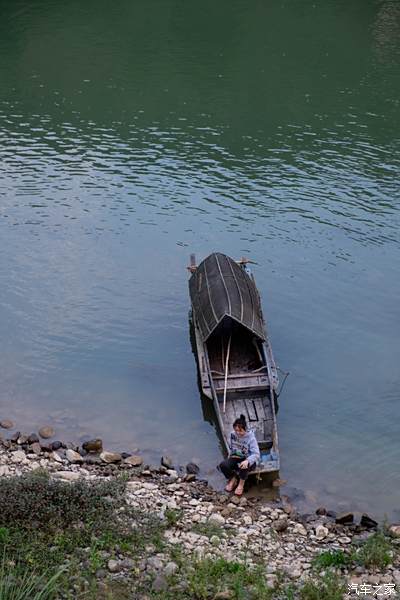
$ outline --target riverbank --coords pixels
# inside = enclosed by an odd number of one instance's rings
[[[58,442],[48,443],[20,434],[0,443],[0,501],[3,508],[0,518],[0,542],[6,559],[5,570],[10,569],[13,578],[28,577],[40,587],[44,580],[52,582],[53,594],[41,598],[148,599],[164,598],[191,599],[290,598],[335,600],[344,597],[357,597],[362,589],[372,597],[391,594],[400,584],[400,527],[386,525],[379,528],[373,520],[365,518],[363,524],[355,524],[350,515],[335,515],[322,509],[316,514],[300,515],[288,501],[263,502],[258,498],[239,498],[215,491],[204,482],[196,479],[196,465],[188,465],[188,474],[176,471],[167,456],[158,467],[145,465],[140,456],[122,456],[116,453],[81,451]],[[91,449],[101,450],[94,440]],[[349,585],[354,587],[349,596]]]

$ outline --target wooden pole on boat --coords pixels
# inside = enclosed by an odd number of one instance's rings
[[[225,414],[226,406],[226,399],[227,385],[228,367],[230,352],[232,333],[229,338],[227,349],[227,355],[225,365],[225,375],[224,386],[223,407],[223,411]]]

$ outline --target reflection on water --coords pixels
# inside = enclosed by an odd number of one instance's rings
[[[392,514],[400,499],[398,426],[399,220],[399,9],[396,1],[258,4],[250,7],[238,1],[186,6],[173,0],[156,0],[140,5],[124,1],[113,8],[104,2],[32,3],[23,0],[2,5],[0,25],[0,236],[0,413],[15,420],[19,429],[33,430],[46,421],[55,424],[58,436],[78,440],[101,435],[108,447],[129,450],[137,447],[153,462],[165,451],[183,463],[194,459],[217,486],[221,482],[213,467],[220,460],[220,447],[208,407],[198,394],[196,367],[188,339],[186,262],[191,251],[200,259],[214,250],[252,257],[276,358],[291,373],[280,401],[279,424],[282,471],[288,490],[304,490],[305,503],[368,509],[377,515]]]

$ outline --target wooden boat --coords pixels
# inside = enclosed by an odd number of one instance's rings
[[[243,259],[237,262],[222,253],[212,253],[196,267],[195,256],[191,255],[189,288],[192,307],[191,318],[194,330],[201,390],[213,402],[225,448],[228,452],[228,441],[234,420],[244,413],[250,427],[254,430],[261,452],[261,459],[253,474],[277,472],[280,468],[276,419],[276,392],[279,383],[277,371],[262,312],[259,294],[254,279],[247,265],[249,261]]]

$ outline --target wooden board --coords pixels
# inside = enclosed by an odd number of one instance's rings
[[[249,428],[254,430],[258,442],[264,445],[269,445],[272,443],[273,423],[273,416],[269,396],[266,394],[260,394],[256,395],[249,392],[243,395],[230,393],[227,397],[225,414],[223,411],[223,395],[218,395],[221,416],[225,432],[228,437],[232,429],[234,420],[244,414],[248,423]]]

